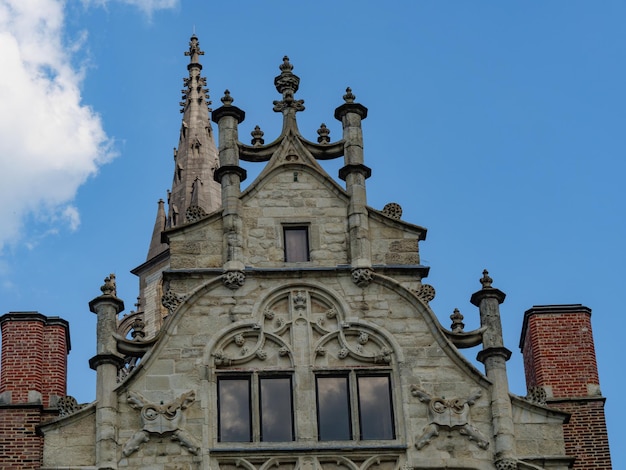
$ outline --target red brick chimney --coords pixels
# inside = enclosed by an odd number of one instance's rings
[[[37,312],[11,312],[0,316],[0,325],[2,336],[1,367],[0,372],[0,450],[0,468],[7,470],[19,469],[23,470],[40,468],[42,455],[42,438],[36,435],[36,427],[47,419],[57,415],[56,402],[58,398],[66,395],[67,357],[70,349],[69,326],[66,321],[57,317],[47,317]]]
[[[520,344],[520,348],[523,354],[527,388],[531,392],[540,391],[545,394],[546,405],[572,414],[570,420],[564,427],[564,435],[567,454],[575,458],[573,469],[588,470],[611,470],[611,465],[604,409],[605,398],[601,395],[591,323],[591,309],[579,304],[555,305],[535,306],[525,312]]]

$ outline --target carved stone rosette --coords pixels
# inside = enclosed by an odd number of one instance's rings
[[[373,279],[373,271],[369,268],[358,268],[353,270],[351,274],[353,282],[358,286],[362,288],[366,287],[370,284]]]
[[[526,400],[530,401],[530,402],[545,406],[546,404],[547,395],[546,391],[544,387],[539,386],[537,387],[533,387],[529,388],[527,393]]]
[[[170,290],[168,290],[162,297],[161,302],[163,306],[167,309],[170,314],[174,312],[183,301],[184,297]]]
[[[396,220],[400,220],[402,215],[402,210],[401,206],[397,203],[392,202],[385,205],[382,211],[382,213],[388,217]]]
[[[222,281],[225,286],[231,290],[235,290],[243,286],[245,282],[245,274],[241,271],[226,271],[222,276]]]
[[[518,466],[517,465],[517,461],[514,459],[509,458],[505,458],[503,459],[495,461],[495,465],[497,470],[517,470]]]
[[[206,217],[207,213],[200,207],[196,205],[191,205],[193,206],[188,207],[185,213],[185,218],[187,223],[192,223],[205,217]]]
[[[64,417],[74,413],[80,410],[83,406],[78,404],[77,400],[73,397],[68,395],[58,399],[57,406],[59,410],[59,416]]]
[[[434,287],[428,284],[422,284],[415,290],[416,296],[427,303],[431,301],[435,298],[436,293]]]

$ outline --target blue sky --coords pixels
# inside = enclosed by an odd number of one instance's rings
[[[298,116],[301,132],[312,141],[321,122],[329,126],[333,140],[340,138],[342,128],[332,115],[348,85],[370,113],[363,126],[366,164],[374,171],[368,182],[368,205],[380,209],[390,201],[402,205],[403,219],[430,229],[420,251],[438,295],[431,304],[445,327],[455,306],[464,314],[467,330],[478,326],[478,312],[469,302],[484,268],[488,268],[496,286],[508,294],[502,309],[506,345],[514,354],[508,365],[512,393],[526,394],[518,344],[523,312],[535,304],[581,303],[593,309],[592,320],[615,468],[626,468],[623,425],[626,411],[620,404],[624,369],[620,344],[626,232],[624,201],[626,98],[626,3],[618,1],[412,1],[220,2],[197,0],[140,0],[114,1],[0,0],[0,167],[5,178],[0,191],[0,312],[32,310],[70,320],[72,337],[68,391],[82,403],[94,399],[95,378],[86,361],[95,353],[95,317],[87,307],[108,272],[117,273],[118,293],[131,311],[139,288],[129,270],[144,262],[159,197],[164,199],[173,174],[172,148],[177,144],[180,122],[179,105],[189,37],[195,30],[205,54],[202,61],[215,108],[226,87],[247,115],[240,127],[241,140],[259,123],[268,142],[278,135],[281,122],[271,105],[278,96],[272,83],[284,54],[288,55],[302,81],[298,97],[305,100],[306,111]],[[250,165],[248,183],[260,168]],[[339,165],[330,162],[329,171],[334,176]]]

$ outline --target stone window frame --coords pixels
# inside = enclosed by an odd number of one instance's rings
[[[292,442],[296,441],[295,430],[294,389],[294,376],[293,371],[289,370],[271,371],[255,371],[226,371],[222,372],[217,375],[217,421],[218,425],[217,430],[217,441],[221,443],[251,443]],[[290,439],[272,439],[268,440],[263,438],[263,411],[261,387],[261,382],[266,379],[289,379],[289,385],[290,399],[289,408],[290,406],[289,415],[291,420],[289,429]],[[248,439],[234,440],[223,439],[222,435],[222,412],[223,410],[220,398],[220,383],[223,381],[236,380],[238,379],[248,381],[248,395],[247,399],[248,403],[249,433]]]
[[[348,369],[321,370],[313,371],[315,379],[315,394],[316,400],[315,407],[317,430],[317,442],[328,442],[335,441],[348,442],[371,441],[393,441],[397,439],[397,425],[398,421],[395,412],[395,403],[396,397],[393,388],[394,372],[392,368],[352,368]],[[322,434],[320,419],[319,378],[345,378],[347,386],[347,410],[349,422],[349,435],[344,438],[334,439],[326,439]],[[363,436],[363,424],[365,420],[362,408],[362,396],[359,387],[359,379],[368,377],[383,377],[387,379],[387,400],[389,416],[389,433],[386,437],[374,436]]]
[[[293,280],[284,285],[276,286],[258,299],[253,309],[252,319],[246,319],[224,328],[218,335],[218,339],[207,351],[206,360],[214,365],[213,396],[218,399],[217,381],[220,377],[257,374],[290,374],[292,378],[293,441],[260,441],[260,431],[249,441],[232,442],[220,439],[218,417],[215,417],[215,451],[236,451],[246,449],[265,449],[287,444],[299,445],[312,440],[324,448],[342,448],[346,445],[397,445],[405,440],[405,418],[402,413],[402,391],[398,386],[401,382],[398,368],[403,359],[402,351],[392,335],[379,325],[350,315],[351,309],[335,291],[316,281]],[[315,378],[317,374],[344,374],[352,372],[356,374],[388,376],[391,386],[390,399],[393,439],[360,439],[358,416],[354,420],[351,440],[317,440],[318,432]],[[304,319],[313,330],[326,329],[324,341],[316,341],[309,364],[306,368],[296,366],[293,345],[284,334],[291,329],[294,322],[302,322]],[[311,382],[310,394],[301,395],[301,384]],[[323,308],[311,311],[313,298]],[[278,359],[289,363],[278,364]],[[274,306],[284,302],[279,309]],[[356,413],[358,405],[352,405]],[[256,412],[253,419],[259,419]],[[271,358],[272,362],[264,363]]]
[[[303,263],[311,261],[311,227],[310,223],[302,222],[298,223],[294,222],[285,223],[281,223],[284,260],[287,263]],[[301,234],[304,234],[304,239],[306,255],[306,259],[294,259],[296,254],[290,254],[290,250],[288,248],[288,234]]]

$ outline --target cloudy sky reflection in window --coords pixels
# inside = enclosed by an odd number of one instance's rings
[[[266,442],[273,441],[293,441],[293,435],[292,403],[291,388],[291,380],[287,377],[279,378],[261,378],[260,383],[261,405],[261,440]]]
[[[319,440],[351,440],[350,412],[348,390],[348,376],[340,377],[317,377],[318,406],[318,418]]]
[[[358,383],[359,405],[359,419],[361,434],[361,439],[394,439],[394,433],[389,382],[389,377],[385,376],[358,376]]]
[[[250,381],[246,378],[238,378],[236,379],[222,379],[218,381],[219,389],[219,440],[223,442],[251,442],[250,396]]]

